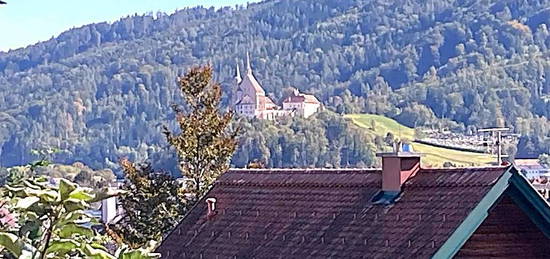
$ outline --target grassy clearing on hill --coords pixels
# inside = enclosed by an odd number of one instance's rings
[[[413,149],[418,152],[426,154],[422,161],[425,166],[441,167],[443,163],[448,161],[460,166],[471,166],[486,165],[496,160],[491,155],[475,153],[443,148],[417,143],[412,143]],[[414,140],[414,129],[400,124],[394,120],[380,115],[366,114],[352,114],[343,116],[347,119],[349,119],[359,126],[365,129],[371,135],[384,137],[389,131],[397,138],[405,139],[410,141]],[[374,119],[375,129],[371,129],[372,122]]]

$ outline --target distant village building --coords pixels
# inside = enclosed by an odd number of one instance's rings
[[[247,52],[246,68],[246,72],[243,79],[241,76],[239,66],[236,65],[235,86],[232,103],[237,114],[252,118],[253,117],[261,119],[273,120],[278,117],[289,116],[300,116],[306,118],[312,115],[320,109],[321,104],[315,96],[300,93],[297,89],[291,95],[284,99],[282,107],[278,106],[266,93],[254,76],[251,68],[249,55]]]
[[[531,180],[538,179],[550,179],[550,168],[547,168],[539,163],[538,159],[517,159],[514,161],[516,166],[520,169],[527,179]]]
[[[516,159],[514,162],[523,175],[529,180],[534,188],[546,199],[550,199],[550,169],[544,166],[539,163],[538,159]]]

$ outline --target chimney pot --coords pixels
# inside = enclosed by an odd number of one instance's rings
[[[412,147],[407,146],[404,152],[400,142],[394,148],[394,152],[386,153],[377,153],[377,156],[382,158],[382,182],[381,191],[373,197],[372,201],[377,204],[389,204],[393,203],[401,191],[401,188],[405,181],[414,176],[420,169],[420,162],[422,154],[418,153],[412,152]]]
[[[216,198],[207,198],[206,200],[207,206],[208,204],[207,218],[210,219],[216,215],[217,214],[216,207]]]
[[[377,156],[382,157],[382,191],[389,191],[400,192],[402,184],[410,177],[414,175],[420,168],[420,158],[422,155],[418,153],[409,152],[405,152],[397,151],[399,152],[387,153],[378,153]]]

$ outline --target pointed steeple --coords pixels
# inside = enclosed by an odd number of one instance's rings
[[[240,74],[240,71],[238,62],[237,58],[235,59],[236,65],[236,70],[235,79],[237,84],[240,84],[242,80],[242,78]]]
[[[246,61],[247,65],[247,69],[246,73],[248,74],[252,74],[252,70],[250,62],[250,56],[248,50],[247,52],[247,59]]]

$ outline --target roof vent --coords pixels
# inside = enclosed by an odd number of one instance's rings
[[[207,206],[208,204],[207,218],[210,219],[214,217],[217,213],[216,208],[216,198],[207,198],[206,200]]]

